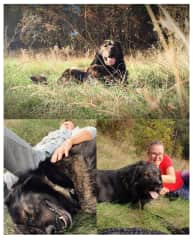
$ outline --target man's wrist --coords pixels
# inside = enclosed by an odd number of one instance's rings
[[[73,145],[73,142],[71,138],[70,138],[66,140],[65,139],[64,145],[68,144]]]

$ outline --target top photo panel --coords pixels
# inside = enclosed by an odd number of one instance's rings
[[[8,119],[19,118],[47,118],[106,119],[129,118],[189,118],[189,5],[178,4],[174,5],[106,5],[97,4],[87,5],[31,5],[6,5],[4,7],[4,118]]]

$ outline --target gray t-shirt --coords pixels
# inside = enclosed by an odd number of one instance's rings
[[[46,158],[51,156],[54,151],[63,144],[65,140],[70,138],[70,137],[74,136],[84,130],[86,130],[90,132],[92,136],[92,138],[95,138],[96,136],[96,128],[94,127],[87,127],[81,128],[77,127],[71,130],[67,130],[62,128],[51,132],[46,136],[37,144],[33,147],[34,150],[38,152],[41,159],[41,160],[45,160]]]

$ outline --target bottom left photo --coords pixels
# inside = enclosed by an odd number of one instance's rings
[[[34,119],[10,119],[4,121],[4,171],[3,175],[4,183],[4,234],[96,234],[96,199],[94,191],[96,162],[96,120]]]

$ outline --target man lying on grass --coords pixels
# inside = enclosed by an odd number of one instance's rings
[[[92,127],[79,128],[71,121],[65,121],[61,124],[59,129],[49,133],[49,134],[40,141],[37,145],[33,147],[10,130],[5,128],[4,135],[4,166],[7,171],[4,175],[5,189],[10,190],[13,185],[18,179],[18,177],[24,173],[29,170],[36,169],[41,162],[52,155],[51,162],[54,163],[62,159],[63,156],[68,156],[69,152],[73,145],[77,144],[94,139],[96,136],[96,128]]]

